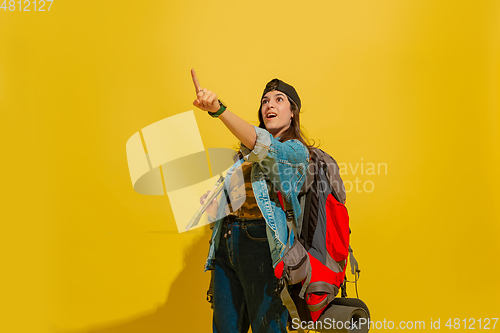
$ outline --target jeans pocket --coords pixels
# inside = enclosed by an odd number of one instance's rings
[[[250,224],[245,226],[245,233],[248,239],[255,241],[267,241],[266,226],[265,224],[261,224],[255,225]]]

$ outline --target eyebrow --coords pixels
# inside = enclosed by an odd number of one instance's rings
[[[280,96],[285,97],[285,94],[280,92],[280,93],[275,94],[274,96]],[[262,100],[270,98],[268,97],[263,97]]]

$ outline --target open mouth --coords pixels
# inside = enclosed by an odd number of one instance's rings
[[[277,114],[273,112],[269,112],[266,116],[266,118],[267,120],[277,117]]]

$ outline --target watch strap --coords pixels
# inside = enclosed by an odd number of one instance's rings
[[[219,100],[220,107],[218,111],[214,112],[208,112],[210,116],[214,118],[218,118],[226,109],[227,107]]]

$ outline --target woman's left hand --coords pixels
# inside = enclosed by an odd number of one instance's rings
[[[191,73],[194,85],[196,90],[197,98],[193,103],[193,105],[204,111],[213,112],[217,112],[220,108],[220,106],[217,95],[213,92],[205,88],[202,89],[195,72],[194,69],[191,69]]]
[[[215,198],[211,201],[213,202],[207,207],[206,212],[213,217],[215,217],[216,216],[218,207],[217,198]],[[205,201],[207,196],[210,194],[210,191],[205,192],[200,198],[200,204],[204,204]]]

